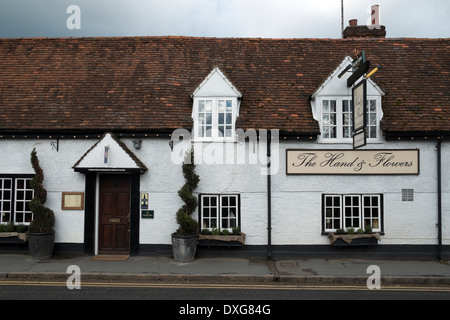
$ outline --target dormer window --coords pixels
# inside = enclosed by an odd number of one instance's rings
[[[236,109],[237,99],[229,98],[198,98],[196,102],[194,99],[194,110],[197,105],[197,121],[194,120],[195,126],[197,127],[196,132],[197,133],[196,137],[202,139],[202,138],[216,140],[220,138],[234,138],[236,115]]]
[[[346,84],[347,77],[338,78],[338,76],[352,61],[351,57],[346,57],[340,65],[312,96],[311,104],[314,118],[319,122],[321,133],[318,139],[319,143],[353,143],[352,137],[353,127],[352,121],[353,117],[352,110],[352,88],[348,88]],[[368,143],[372,143],[381,142],[382,134],[380,127],[380,122],[383,116],[381,104],[384,93],[370,78],[367,82],[367,121],[366,125]]]
[[[193,111],[192,115],[194,122],[194,139],[198,141],[234,141],[236,128],[235,127],[236,120],[239,114],[240,100],[242,96],[240,92],[235,88],[225,75],[221,72],[219,68],[215,67],[212,71],[194,92],[191,96],[193,99]]]
[[[321,138],[322,142],[332,141],[340,141],[345,142],[348,138],[348,142],[352,142],[352,133],[353,129],[352,120],[353,116],[352,111],[352,102],[351,97],[327,97],[325,96],[321,98]],[[373,142],[377,141],[381,138],[381,134],[379,125],[381,118],[380,110],[381,100],[375,96],[367,99],[367,138]]]

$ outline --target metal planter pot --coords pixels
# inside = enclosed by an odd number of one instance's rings
[[[186,236],[179,236],[172,233],[172,248],[173,254],[175,261],[180,262],[191,262],[195,260],[196,253],[198,241],[198,235]]]
[[[42,259],[49,258],[52,256],[54,245],[55,236],[55,232],[53,231],[48,233],[28,233],[28,245],[30,254],[33,259]]]

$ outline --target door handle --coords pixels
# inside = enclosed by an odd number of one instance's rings
[[[130,213],[128,213],[126,219],[129,224],[130,221]]]

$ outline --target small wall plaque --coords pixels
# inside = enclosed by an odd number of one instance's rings
[[[143,210],[142,209],[141,214],[142,219],[154,219],[154,210]]]
[[[62,195],[62,210],[84,210],[84,193],[82,192],[63,192]]]
[[[148,210],[148,206],[149,194],[147,193],[141,193],[141,210]]]

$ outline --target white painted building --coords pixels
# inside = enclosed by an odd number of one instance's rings
[[[445,163],[450,157],[448,143],[450,119],[448,77],[448,40],[384,39],[352,40],[288,40],[171,38],[94,39],[33,39],[1,40],[0,109],[0,193],[1,222],[29,223],[32,216],[27,204],[33,194],[28,182],[34,173],[30,163],[30,151],[35,148],[45,175],[44,185],[48,192],[47,205],[56,213],[56,252],[163,254],[170,253],[171,235],[177,228],[174,215],[182,203],[177,193],[184,183],[181,167],[184,151],[194,145],[198,176],[201,180],[198,188],[199,206],[196,215],[201,229],[230,231],[237,226],[246,236],[244,245],[217,248],[213,245],[200,247],[199,255],[216,254],[232,255],[333,254],[447,256],[450,243],[450,173]],[[352,87],[347,86],[348,73],[342,73],[354,60],[353,49],[364,50],[372,65],[383,64],[383,69],[367,80],[367,145],[357,150],[353,148],[351,113]],[[368,225],[382,237],[376,246],[346,247],[331,246],[328,235],[340,229],[363,229]],[[428,71],[416,65],[423,58],[428,60]],[[431,57],[422,47],[439,51]]]

